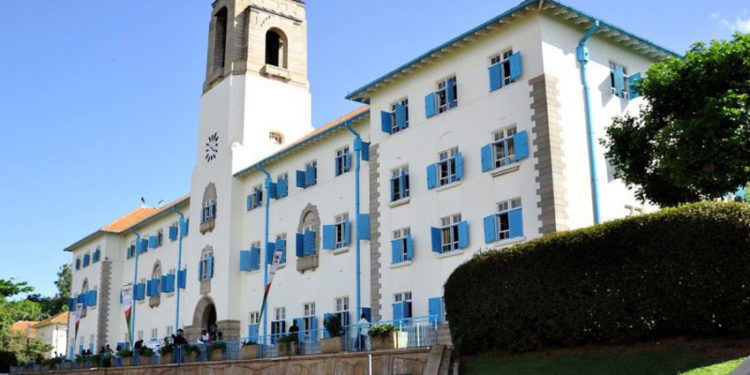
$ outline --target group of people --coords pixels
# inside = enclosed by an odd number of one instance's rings
[[[222,332],[213,330],[209,331],[205,330],[202,330],[200,338],[197,339],[197,344],[208,345],[215,343],[220,343],[224,341]]]

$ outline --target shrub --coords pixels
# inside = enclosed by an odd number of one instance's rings
[[[368,334],[372,337],[386,337],[392,332],[398,331],[398,328],[391,324],[376,324],[369,329]]]
[[[290,334],[288,334],[283,336],[279,338],[278,342],[281,344],[291,343],[294,342],[296,343],[298,340],[298,334],[294,333]]]
[[[750,284],[747,277],[747,266],[750,262],[750,205],[739,203],[698,203],[573,231],[555,234],[504,250],[481,253],[456,269],[445,284],[445,300],[454,344],[460,352],[466,354],[497,349],[521,351],[595,343],[624,342],[680,335],[699,336],[750,335]]]
[[[126,348],[126,349],[121,350],[117,353],[122,357],[131,357],[133,356],[133,352],[129,349]]]
[[[151,357],[154,353],[154,352],[151,348],[143,346],[140,350],[140,356],[143,357]]]
[[[341,324],[341,320],[339,314],[335,314],[327,317],[324,323],[325,324],[325,328],[328,333],[330,337],[337,337],[343,335],[343,328]]]
[[[223,352],[227,352],[226,351],[227,346],[225,342],[214,342],[209,348],[209,352],[212,352],[216,350],[219,350]]]
[[[159,354],[162,355],[172,354],[174,351],[174,345],[170,343],[165,345],[160,348],[159,349]]]

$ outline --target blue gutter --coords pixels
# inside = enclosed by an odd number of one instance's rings
[[[185,219],[183,213],[174,206],[169,208],[173,211],[179,216],[179,228],[178,253],[177,276],[179,281],[179,273],[182,269],[181,263],[182,251],[182,246],[184,234],[183,227],[184,229]],[[180,288],[177,284],[176,299],[176,309],[174,331],[178,330],[180,326],[179,324],[180,312]],[[187,278],[187,274],[185,277]]]
[[[581,77],[584,95],[586,122],[589,161],[593,207],[594,223],[599,224],[602,222],[601,217],[599,197],[599,190],[595,149],[595,145],[589,86],[587,80],[587,72],[586,68],[589,60],[589,51],[585,44],[590,37],[595,33],[600,26],[600,22],[597,19],[592,26],[582,38],[579,43],[576,51],[577,59],[580,63]]]
[[[355,174],[355,213],[354,230],[356,234],[356,309],[357,313],[356,318],[358,322],[362,313],[361,308],[361,269],[360,261],[361,241],[359,233],[360,207],[360,176],[361,154],[362,141],[359,133],[353,129],[348,121],[344,122],[344,127],[354,134],[355,138],[353,147],[355,152],[356,161]]]
[[[265,233],[264,231],[265,256],[261,257],[263,262],[264,276],[264,283],[261,289],[265,294],[265,289],[268,283],[268,266],[267,258],[269,246],[269,228],[270,206],[270,189],[272,182],[271,174],[263,167],[262,163],[258,163],[256,168],[266,175],[265,184],[266,191],[265,198]],[[268,300],[263,307],[263,338],[262,343],[264,348],[266,343],[267,329],[267,312]],[[270,289],[269,294],[270,296]]]
[[[363,94],[369,89],[424,59],[445,48],[449,47],[463,39],[498,22],[503,19],[527,7],[542,1],[547,4],[552,4],[575,14],[581,17],[587,18],[592,22],[598,21],[596,18],[584,12],[553,0],[526,0],[516,6],[480,25],[424,53],[380,77],[353,91],[344,98],[365,103],[369,103],[369,97]],[[611,24],[602,22],[603,26],[643,43],[654,49],[664,54],[679,57],[680,55],[670,50],[660,46],[646,39],[639,37]]]
[[[135,286],[137,285],[138,275],[138,263],[140,251],[141,241],[141,237],[139,233],[131,228],[128,230],[136,236],[136,247],[135,266],[133,288],[135,292]],[[132,306],[131,321],[130,344],[132,349],[134,345],[135,321],[136,313],[136,302],[133,297],[131,303]],[[133,293],[134,298],[134,292]]]

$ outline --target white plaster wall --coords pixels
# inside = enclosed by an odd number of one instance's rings
[[[504,27],[401,80],[394,83],[372,95],[371,129],[373,142],[380,144],[380,192],[381,227],[380,250],[382,294],[382,319],[392,319],[393,294],[411,290],[413,316],[428,315],[428,298],[443,296],[443,285],[454,269],[479,251],[489,247],[485,245],[482,218],[496,211],[496,202],[518,197],[522,198],[525,240],[538,236],[538,215],[533,152],[534,152],[528,80],[542,73],[539,20],[533,19]],[[526,130],[529,136],[529,157],[521,161],[519,170],[499,177],[481,171],[481,147],[494,141],[492,132],[515,124],[518,131]],[[440,227],[440,218],[457,213],[469,223],[470,244],[467,249],[443,257],[431,251],[430,227]],[[443,191],[427,190],[426,167],[438,161],[438,152],[457,145],[464,158],[464,178],[458,186]],[[488,71],[490,57],[510,47],[522,54],[523,75],[517,82],[490,93]],[[436,82],[453,73],[457,75],[458,107],[429,119],[425,117],[424,96],[436,89]],[[380,110],[390,111],[391,103],[405,96],[409,99],[409,128],[389,136],[380,130]],[[411,265],[395,268],[391,267],[391,250],[392,230],[410,226],[414,244],[414,259]],[[391,169],[404,164],[409,164],[411,194],[409,203],[395,208],[389,207]],[[506,242],[492,244],[493,248],[507,246]]]
[[[315,302],[319,328],[323,328],[322,321],[324,313],[335,312],[335,298],[349,296],[351,318],[355,319],[356,307],[355,196],[355,160],[353,150],[353,135],[342,129],[299,152],[266,166],[275,181],[280,174],[289,173],[289,196],[271,202],[270,213],[269,239],[273,241],[278,233],[287,233],[287,264],[277,272],[267,303],[268,321],[268,335],[275,307],[286,307],[287,328],[291,325],[292,319],[303,316],[303,303]],[[260,171],[253,172],[237,179],[243,193],[236,204],[242,207],[244,212],[240,220],[241,226],[235,233],[240,237],[242,246],[234,250],[233,265],[227,272],[239,275],[242,287],[239,300],[242,335],[247,337],[250,312],[259,311],[263,295],[264,279],[262,270],[250,273],[239,271],[239,250],[250,248],[250,244],[257,241],[263,244],[265,205],[249,211],[244,210],[246,197],[255,186],[263,183],[265,177]],[[352,226],[351,243],[347,251],[340,253],[319,249],[319,268],[301,273],[296,270],[295,239],[302,210],[309,204],[316,206],[321,220],[321,228],[317,234],[322,248],[322,225],[333,224],[335,215],[347,213]],[[369,241],[361,241],[361,298],[363,307],[370,307],[369,270]],[[317,160],[317,184],[304,190],[296,187],[296,170],[304,170],[305,163]],[[335,177],[334,171],[336,150],[347,145],[352,153],[352,169],[347,173]],[[367,162],[363,161],[360,174],[361,188],[361,213],[367,213],[369,209],[368,173]],[[368,123],[361,121],[354,124],[366,142],[369,138]],[[264,249],[261,249],[261,264],[264,258]]]
[[[569,219],[571,228],[585,227],[594,224],[591,189],[583,89],[580,76],[580,66],[576,59],[576,46],[586,30],[568,25],[549,17],[539,17],[542,29],[545,73],[558,78],[560,95],[563,141]],[[594,132],[598,180],[600,188],[600,208],[603,221],[623,217],[625,205],[644,208],[648,211],[656,209],[652,205],[639,203],[620,180],[607,181],[607,165],[604,155],[605,150],[598,142],[606,135],[605,130],[614,117],[629,111],[636,111],[643,102],[642,97],[628,101],[611,94],[609,61],[617,62],[627,67],[628,73],[645,72],[654,61],[642,55],[608,42],[596,34],[587,43],[590,55],[587,71],[594,124]]]
[[[68,323],[68,331],[72,333],[68,339],[68,346],[75,346],[76,354],[78,351],[81,337],[85,337],[85,344],[84,349],[88,349],[91,335],[96,336],[98,328],[98,305],[101,300],[100,279],[101,265],[104,257],[107,239],[112,235],[104,234],[95,237],[81,244],[72,251],[73,256],[71,266],[72,273],[71,288],[71,294],[70,298],[75,298],[82,292],[82,288],[85,280],[88,280],[88,290],[97,289],[97,307],[87,307],[86,317],[82,317],[79,327],[77,340],[75,336],[75,320],[74,313],[71,313],[71,317]],[[90,263],[87,267],[83,267],[83,255],[89,253],[93,258],[93,252],[98,246],[102,252],[100,261],[96,263]],[[75,264],[77,258],[81,258],[81,268],[76,271]],[[72,340],[76,340],[74,345]]]
[[[60,355],[64,356],[67,352],[67,347],[66,343],[67,339],[67,330],[65,324],[51,324],[37,328],[36,334],[36,338],[44,343],[53,346],[45,355],[47,358],[51,358],[56,351]]]

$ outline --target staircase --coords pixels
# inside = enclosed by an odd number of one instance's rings
[[[452,358],[452,349],[443,345],[436,345],[431,348],[431,350],[429,354],[427,363],[424,369],[423,375],[457,375],[458,371],[457,362],[454,362]]]

